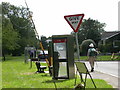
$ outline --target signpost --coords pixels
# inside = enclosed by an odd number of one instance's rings
[[[82,20],[84,16],[84,14],[78,14],[74,15],[70,15],[64,16],[65,19],[74,31],[75,32],[76,42],[77,50],[78,60],[80,60],[80,57],[79,52],[80,54],[79,50],[78,37],[78,35],[77,35],[80,25],[82,22]]]

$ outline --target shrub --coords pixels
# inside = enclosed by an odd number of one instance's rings
[[[98,45],[99,50],[103,53],[114,53],[112,52],[116,53],[119,52],[119,47],[114,47],[112,43],[108,43],[104,45],[101,45],[103,44]]]
[[[84,40],[80,46],[80,49],[81,55],[87,55],[87,53],[89,46],[90,43],[93,43],[95,47],[96,47],[96,46],[95,42],[91,39],[86,39],[88,40]]]

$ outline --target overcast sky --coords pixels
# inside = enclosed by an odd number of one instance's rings
[[[33,13],[33,19],[35,23],[37,31],[41,37],[41,35],[43,35],[49,37],[47,36],[58,35],[65,34],[69,34],[73,31],[71,27],[69,25],[64,18],[65,15],[81,14],[83,13],[85,14],[84,19],[86,19],[90,18],[96,20],[97,20],[102,23],[106,23],[107,25],[105,29],[107,31],[113,31],[118,30],[118,1],[120,1],[120,0],[26,0],[28,6]],[[19,6],[21,5],[26,7],[25,2],[24,0],[3,0],[3,2],[10,2],[10,4],[15,4],[13,5]]]

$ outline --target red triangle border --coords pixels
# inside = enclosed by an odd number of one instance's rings
[[[78,28],[79,30],[80,25],[82,22],[82,20],[84,16],[84,14],[77,14],[73,15],[68,15],[64,16],[65,19],[74,31],[74,32],[78,32]],[[67,19],[67,17],[73,17],[74,16],[82,16],[82,18],[81,18],[79,23],[78,24],[77,28],[75,30],[74,28]]]

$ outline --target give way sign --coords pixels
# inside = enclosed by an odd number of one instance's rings
[[[65,19],[74,31],[74,32],[78,32],[78,30],[80,26],[80,25],[82,22],[82,20],[84,16],[84,14],[78,14],[74,15],[68,15],[64,16]]]

